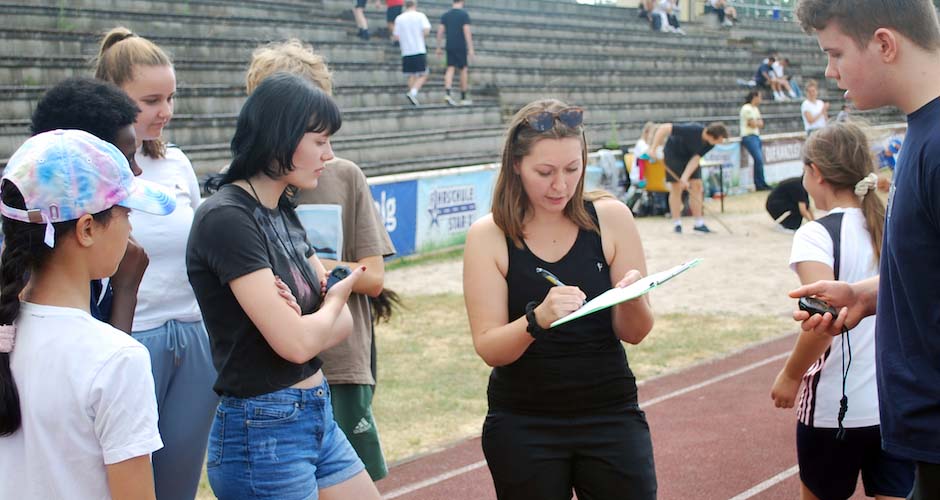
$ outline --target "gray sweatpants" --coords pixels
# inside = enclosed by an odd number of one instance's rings
[[[181,322],[172,320],[159,327],[132,333],[133,337],[147,347],[150,353],[159,414],[159,430],[164,446],[152,455],[157,500],[191,500],[195,497],[204,461],[209,431],[219,398],[212,389],[217,374],[213,366],[208,336],[202,321],[194,322]]]

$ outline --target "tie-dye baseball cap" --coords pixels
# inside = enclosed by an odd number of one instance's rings
[[[167,215],[175,209],[176,201],[170,192],[158,184],[135,178],[124,155],[117,147],[86,132],[78,130],[56,130],[35,135],[23,143],[9,160],[3,172],[2,182],[12,182],[24,197],[26,207],[25,211],[0,202],[0,212],[5,217],[29,223],[46,224],[45,244],[54,247],[53,223],[77,219],[86,214],[96,214],[117,205],[157,215]]]

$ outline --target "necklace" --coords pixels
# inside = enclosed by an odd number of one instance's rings
[[[276,223],[270,213],[270,210],[265,207],[255,189],[249,179],[245,179],[256,200],[264,210],[269,223],[271,224],[273,233],[279,244],[284,251],[290,261],[296,266],[298,270],[308,282],[308,286],[314,289],[313,284],[319,281],[316,279],[312,279],[308,274],[308,270],[312,273],[312,268],[306,260],[298,257],[296,249],[293,244],[289,229],[283,216],[280,211],[280,207],[276,208],[277,214],[289,243],[289,245],[283,241],[279,232],[276,227]],[[273,272],[273,262],[271,262]],[[267,245],[267,239],[265,241]],[[314,272],[314,278],[316,277]]]

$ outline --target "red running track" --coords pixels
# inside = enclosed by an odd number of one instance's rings
[[[795,411],[775,409],[769,395],[770,387],[795,341],[793,334],[711,362],[701,364],[677,373],[656,378],[641,384],[639,390],[641,406],[646,412],[652,433],[660,499],[742,500],[749,499],[771,500],[800,498],[795,447]],[[393,467],[388,477],[377,484],[385,500],[481,500],[496,499],[478,437],[464,441],[444,450]],[[864,499],[860,484],[853,499]]]

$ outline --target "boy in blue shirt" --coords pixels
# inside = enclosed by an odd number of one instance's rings
[[[895,106],[907,115],[908,129],[889,194],[879,276],[852,284],[830,281],[813,283],[790,292],[791,298],[814,295],[840,310],[837,317],[795,312],[794,319],[803,322],[802,329],[836,335],[876,312],[876,364],[883,442],[885,451],[917,462],[917,476],[911,498],[915,500],[940,498],[940,306],[940,206],[940,30],[935,9],[930,0],[801,0],[796,14],[806,32],[814,33],[830,60],[825,75],[834,79],[859,110]]]

